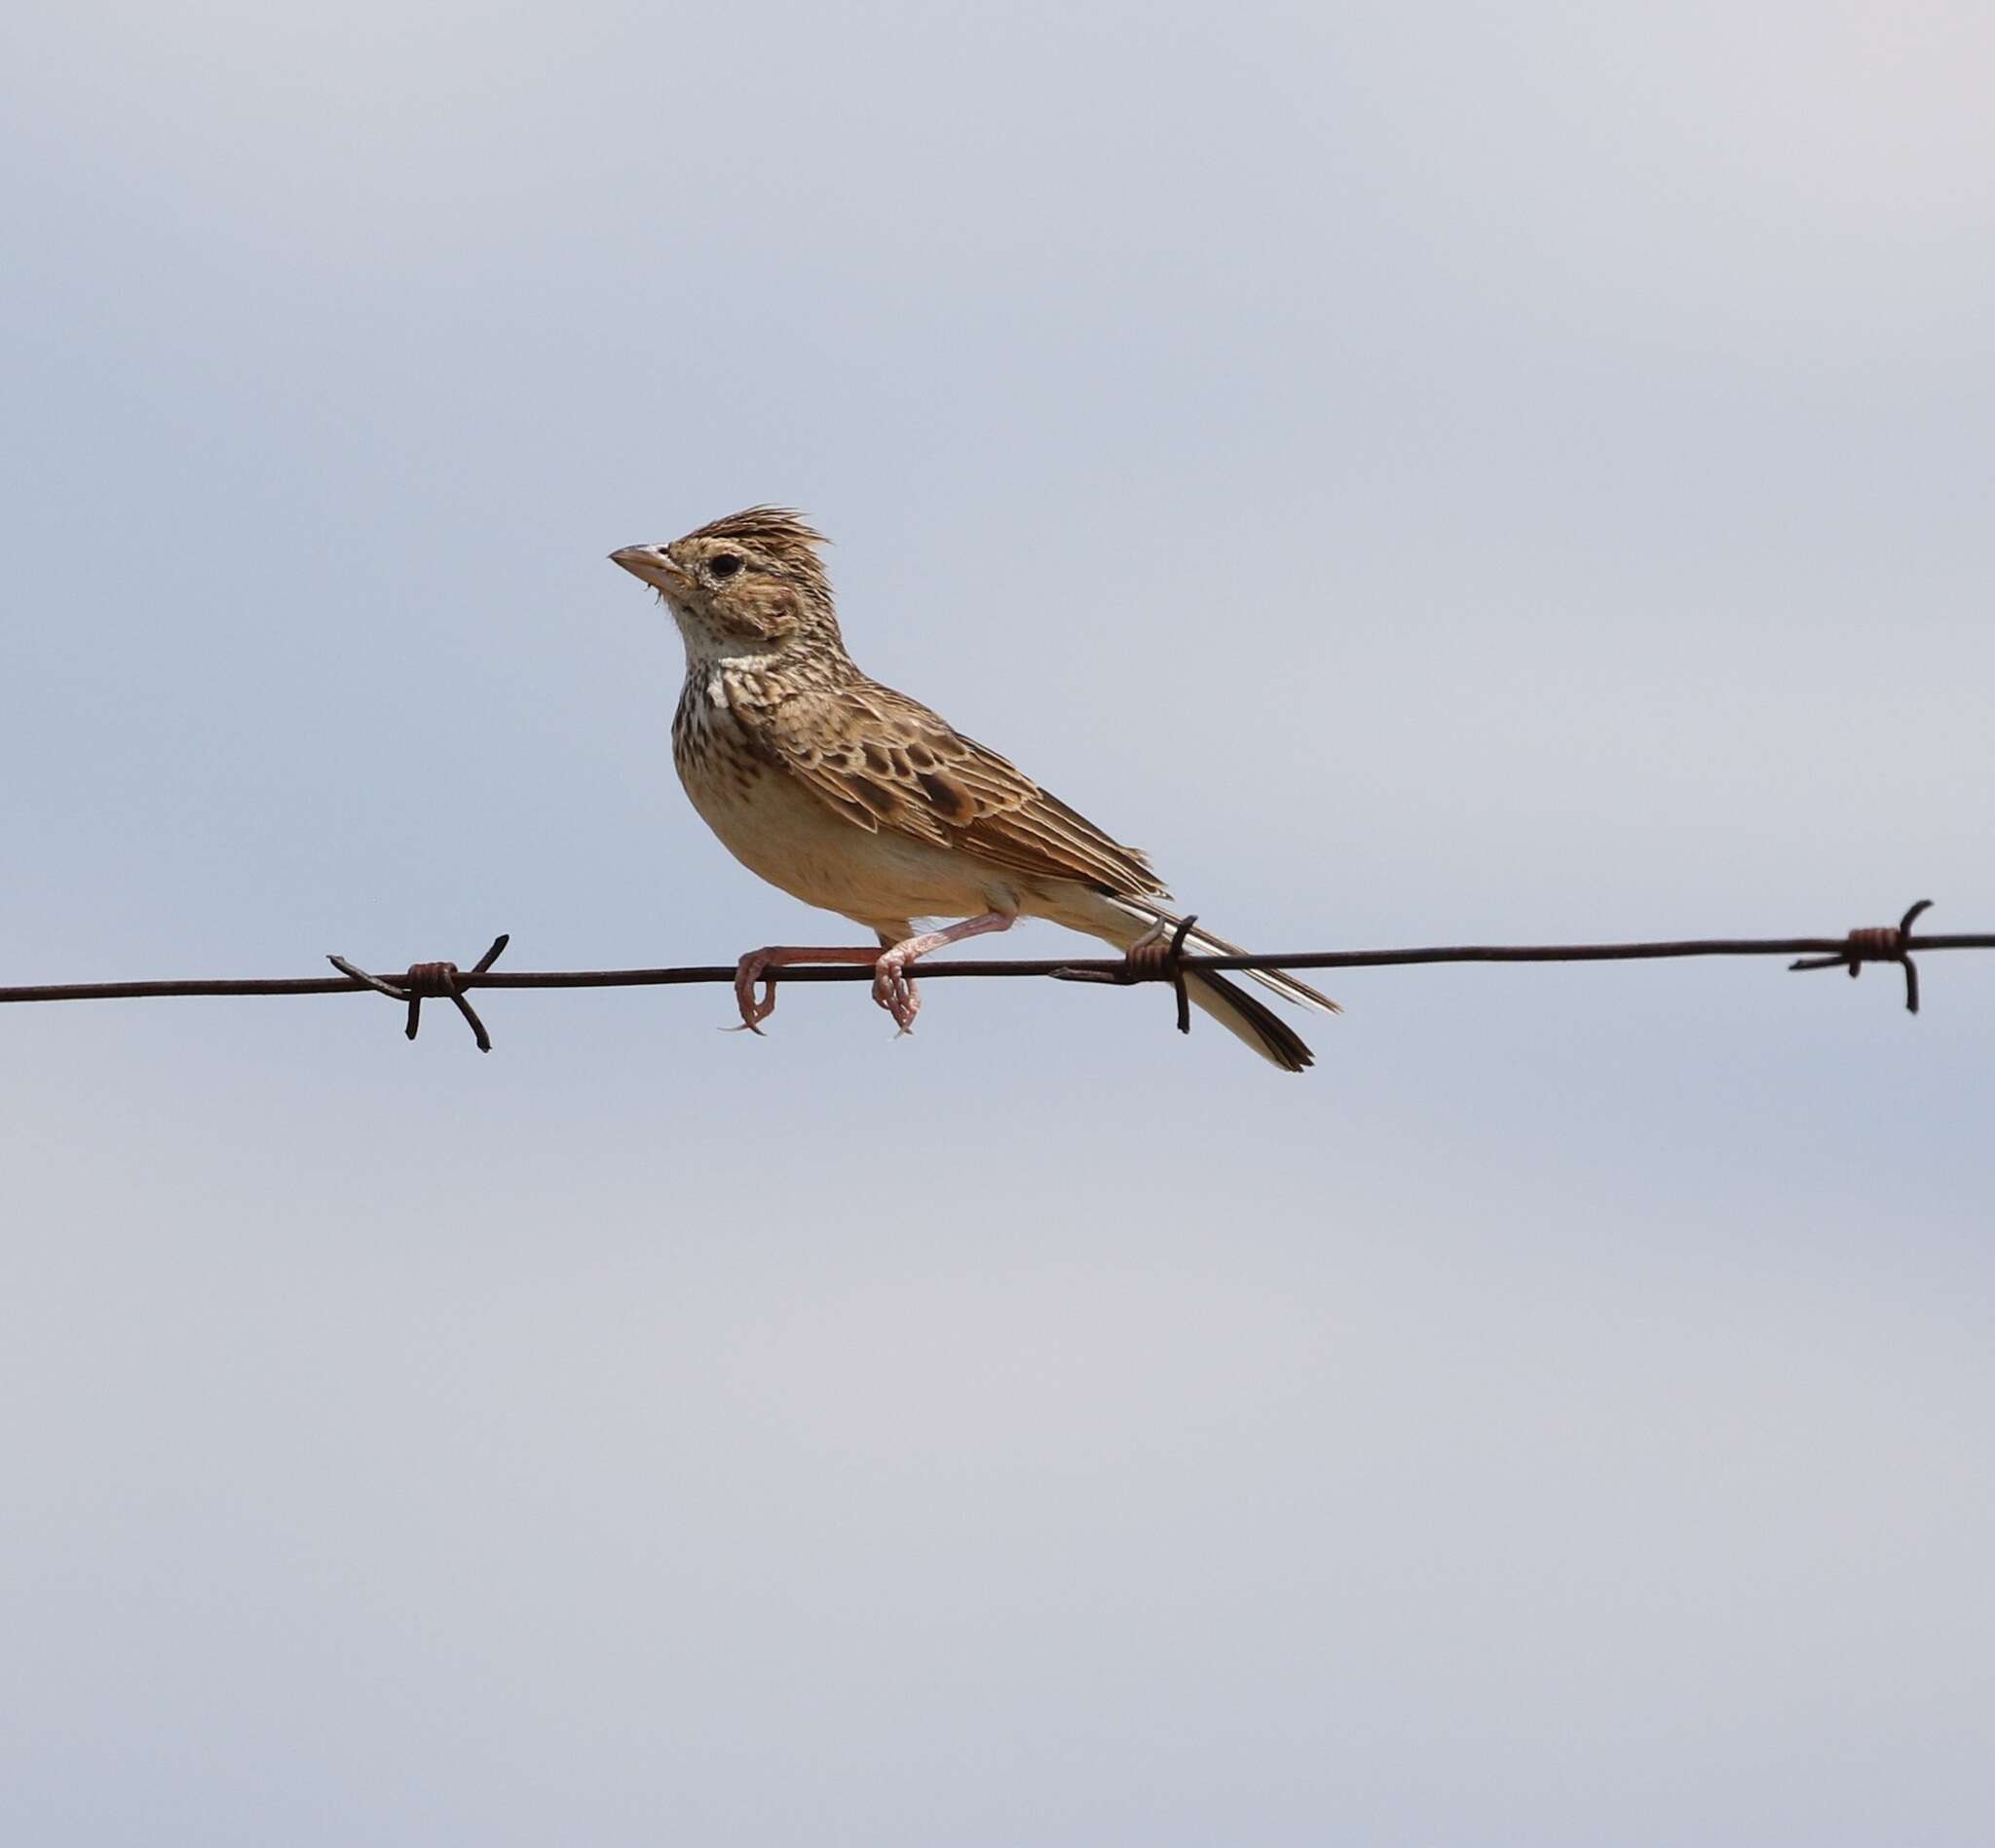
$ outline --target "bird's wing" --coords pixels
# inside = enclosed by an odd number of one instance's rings
[[[891,689],[870,683],[799,692],[751,715],[735,708],[772,757],[842,816],[869,830],[888,829],[940,847],[966,850],[1014,872],[1033,877],[1076,880],[1116,895],[1140,900],[1165,893],[1143,853],[1126,847],[1050,795],[1002,757],[960,734],[931,710]]]

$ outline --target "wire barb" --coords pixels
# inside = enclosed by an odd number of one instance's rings
[[[1177,1002],[1177,1030],[1183,1034],[1190,1034],[1190,1005],[1183,958],[1186,941],[1196,923],[1195,915],[1187,916],[1172,929],[1167,921],[1160,919],[1126,952],[1121,966],[1110,971],[1063,966],[1047,971],[1056,979],[1126,986],[1152,981],[1168,981],[1174,987]]]
[[[1911,959],[1913,923],[1935,902],[1924,898],[1907,909],[1897,926],[1860,927],[1849,930],[1844,947],[1839,952],[1819,958],[1797,960],[1788,965],[1791,972],[1843,967],[1854,980],[1865,962],[1889,962],[1899,964],[1904,972],[1906,1011],[1916,1015],[1919,1010],[1919,985],[1917,969]]]
[[[450,999],[470,1026],[479,1051],[489,1052],[493,1045],[484,1025],[462,991],[461,983],[485,974],[507,947],[510,934],[501,932],[467,976],[455,963],[446,961],[410,964],[398,984],[364,971],[341,956],[333,955],[326,959],[343,973],[407,1006],[405,1037],[413,1042],[419,1032],[422,1001],[426,999]]]

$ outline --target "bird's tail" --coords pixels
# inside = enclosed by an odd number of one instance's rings
[[[1186,993],[1195,1005],[1262,1057],[1286,1072],[1301,1072],[1313,1064],[1313,1055],[1301,1037],[1265,1003],[1219,972],[1186,969]],[[1137,904],[1087,891],[1044,915],[1126,951],[1159,924],[1172,928],[1183,921],[1160,907]],[[1338,1004],[1287,972],[1271,969],[1243,971],[1256,982],[1299,1004],[1331,1014],[1341,1011]],[[1237,947],[1194,924],[1186,939],[1186,949],[1216,955],[1244,955]]]

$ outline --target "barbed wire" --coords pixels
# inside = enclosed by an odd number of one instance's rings
[[[1210,955],[1184,952],[1194,919],[1186,919],[1168,938],[1152,937],[1121,958],[922,962],[920,979],[1042,978],[1120,985],[1164,981],[1177,990],[1179,1031],[1190,1031],[1185,975],[1191,970],[1329,969],[1483,962],[1547,963],[1707,958],[1789,956],[1793,971],[1844,968],[1855,978],[1865,963],[1893,963],[1904,971],[1906,1010],[1918,1013],[1921,994],[1913,953],[1995,949],[1995,933],[1913,934],[1912,925],[1933,901],[1920,900],[1894,925],[1852,929],[1838,937],[1713,938],[1587,944],[1434,946],[1393,949]],[[373,974],[340,956],[329,957],[337,976],[159,980],[0,987],[0,1004],[172,997],[278,997],[377,992],[406,1006],[406,1037],[416,1037],[424,999],[450,999],[466,1020],[481,1052],[491,1050],[491,1039],[466,992],[472,989],[586,989],[735,983],[735,964],[591,970],[506,971],[492,966],[510,942],[503,933],[469,970],[448,962],[416,962],[395,977]],[[782,983],[873,982],[869,965],[797,963],[780,969]]]

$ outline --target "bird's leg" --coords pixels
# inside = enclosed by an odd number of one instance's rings
[[[776,977],[768,972],[790,963],[873,963],[880,958],[878,948],[769,946],[739,958],[734,978],[734,991],[741,1017],[740,1027],[760,1035],[760,1023],[774,1012]],[[765,984],[764,998],[758,1002],[754,991],[758,980]]]
[[[914,983],[905,972],[907,963],[938,948],[972,936],[1007,930],[1015,921],[1015,914],[995,911],[935,931],[909,937],[877,956],[874,999],[892,1015],[903,1034],[910,1032],[922,1004]]]

